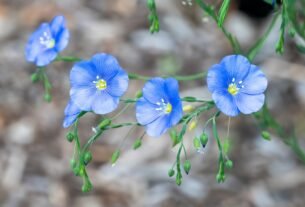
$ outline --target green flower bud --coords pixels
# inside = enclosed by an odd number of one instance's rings
[[[84,154],[84,158],[82,159],[84,159],[84,163],[85,165],[89,164],[92,159],[92,153],[89,151],[88,151]]]
[[[141,147],[142,143],[142,140],[140,139],[136,139],[133,145],[133,149],[135,150]]]
[[[142,91],[138,91],[136,94],[136,98],[139,98],[143,96],[143,95]]]
[[[35,83],[39,80],[39,75],[37,73],[33,73],[31,76],[31,80],[34,84]]]
[[[99,129],[104,129],[111,124],[111,120],[107,118],[103,120],[98,126]]]
[[[224,182],[226,178],[224,174],[220,174],[218,173],[216,177],[217,182],[219,183],[223,183]]]
[[[80,169],[79,165],[75,164],[73,168],[72,169],[73,172],[75,176],[79,176],[80,174]]]
[[[175,175],[175,171],[171,168],[168,172],[168,176],[171,177]]]
[[[66,136],[66,139],[70,142],[72,142],[74,140],[74,136],[75,137],[73,132],[68,132]]]
[[[189,174],[191,167],[191,162],[188,160],[187,159],[184,163],[183,167],[185,172],[187,173],[185,174]]]
[[[205,147],[208,141],[208,137],[206,133],[202,133],[200,137],[200,141],[202,146]]]
[[[176,183],[179,187],[182,183],[182,176],[179,174],[177,174],[176,177]]]
[[[73,159],[71,159],[70,162],[70,166],[72,170],[77,166],[77,164],[75,160]]]
[[[155,8],[155,1],[153,0],[147,0],[147,7],[151,10]]]
[[[44,100],[47,102],[51,102],[52,98],[51,94],[47,93],[45,93],[44,96]]]
[[[174,129],[173,128],[170,132],[170,137],[173,143],[173,147],[177,145],[179,143],[178,134],[177,136],[177,131]]]
[[[120,156],[120,150],[118,149],[112,154],[111,161],[112,165],[114,165]]]
[[[82,187],[82,192],[88,192],[92,190],[92,184],[91,183],[87,181],[87,182],[84,183]]]
[[[266,140],[270,141],[271,139],[270,133],[266,131],[262,131],[261,134],[262,138]]]
[[[233,162],[231,160],[227,160],[225,163],[225,167],[229,169],[232,169],[233,167]]]
[[[193,140],[193,145],[196,150],[199,150],[201,147],[201,143],[199,138],[195,137]]]

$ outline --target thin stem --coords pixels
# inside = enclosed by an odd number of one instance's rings
[[[60,56],[58,55],[54,61],[61,62],[59,61],[68,62],[77,62],[82,60],[82,59],[77,57],[71,56]]]
[[[171,75],[162,76],[162,78],[165,78],[172,77],[179,81],[184,81],[195,80],[204,78],[207,74],[207,72],[201,72],[196,74],[185,76],[180,75],[176,75],[170,76]],[[151,76],[147,76],[139,75],[134,73],[130,73],[128,74],[130,79],[141,80],[147,81],[148,80],[152,78]]]
[[[229,138],[230,131],[230,127],[231,117],[229,117],[228,120],[227,133],[226,138]]]
[[[124,108],[111,118],[112,121],[116,119],[117,118],[128,109],[131,105],[131,103],[127,103],[124,107]]]

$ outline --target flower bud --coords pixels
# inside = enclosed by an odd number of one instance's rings
[[[39,80],[39,75],[37,73],[33,73],[31,76],[31,80],[34,84],[35,83]]]
[[[133,149],[135,150],[141,147],[142,143],[142,140],[140,139],[136,139],[133,145]]]
[[[202,133],[200,137],[200,140],[202,147],[205,147],[208,141],[208,137],[206,133]]]
[[[120,150],[118,149],[112,154],[111,161],[112,165],[115,165],[116,162],[120,156]]]
[[[225,163],[225,167],[229,169],[232,169],[233,165],[233,162],[231,160],[227,160]]]
[[[199,150],[201,147],[201,143],[199,138],[195,137],[193,140],[193,145],[196,150]]]
[[[187,159],[184,163],[183,168],[184,166],[184,171],[187,173],[185,174],[189,174],[191,167],[191,162],[188,160]]]
[[[143,96],[143,95],[142,91],[138,91],[136,94],[136,98],[139,98]]]
[[[92,190],[92,184],[91,183],[87,181],[87,182],[84,183],[82,187],[82,192],[90,192],[88,191]]]
[[[111,120],[107,118],[103,120],[98,126],[98,128],[102,130],[103,129],[104,129],[111,124]]]
[[[262,138],[266,140],[270,141],[271,139],[270,133],[266,131],[262,131],[261,134]]]
[[[74,140],[74,136],[75,137],[73,132],[68,132],[66,136],[66,139],[70,142],[72,142]]]
[[[175,172],[173,169],[170,169],[168,172],[168,176],[170,177],[174,176]]]
[[[192,121],[189,126],[189,131],[190,131],[194,130],[197,126],[197,121]]]
[[[224,182],[226,178],[224,174],[222,174],[218,173],[216,177],[217,182],[219,183],[223,183]]]
[[[85,165],[89,164],[89,163],[92,159],[92,153],[89,151],[88,151],[84,154],[84,158],[82,159],[84,159],[84,163]]]
[[[72,170],[75,176],[79,176],[80,174],[80,169],[79,165],[75,164],[75,166],[74,164]]]
[[[187,105],[183,106],[183,111],[187,113],[192,112],[194,109],[195,108],[191,105]]]
[[[71,169],[74,169],[75,168],[77,164],[75,160],[73,159],[70,160],[70,165]]]
[[[178,134],[177,136],[177,131],[174,129],[173,128],[170,132],[170,136],[173,143],[173,146],[175,146],[179,143]]]
[[[51,94],[47,93],[45,93],[44,96],[44,100],[47,102],[51,102],[52,98]]]

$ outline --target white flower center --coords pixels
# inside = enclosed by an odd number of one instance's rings
[[[43,32],[43,35],[39,38],[40,44],[44,46],[49,49],[54,48],[55,44],[55,40],[51,37],[51,35],[46,32]]]
[[[156,105],[160,106],[154,110],[161,111],[162,111],[166,114],[168,114],[172,112],[172,105],[169,103],[167,103],[163,100],[165,99],[161,99],[161,101],[156,103]]]

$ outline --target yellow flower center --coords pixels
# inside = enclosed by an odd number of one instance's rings
[[[51,39],[48,41],[46,46],[49,48],[53,48],[55,45],[55,40],[53,39]]]
[[[165,112],[166,114],[171,113],[172,109],[172,105],[169,103],[168,102],[165,108]]]
[[[98,80],[95,82],[97,90],[98,89],[99,90],[103,90],[107,88],[107,82],[105,80],[101,79],[99,80]]]
[[[230,85],[229,83],[228,92],[232,95],[236,95],[238,93],[239,89],[236,85],[235,83],[231,83]]]

